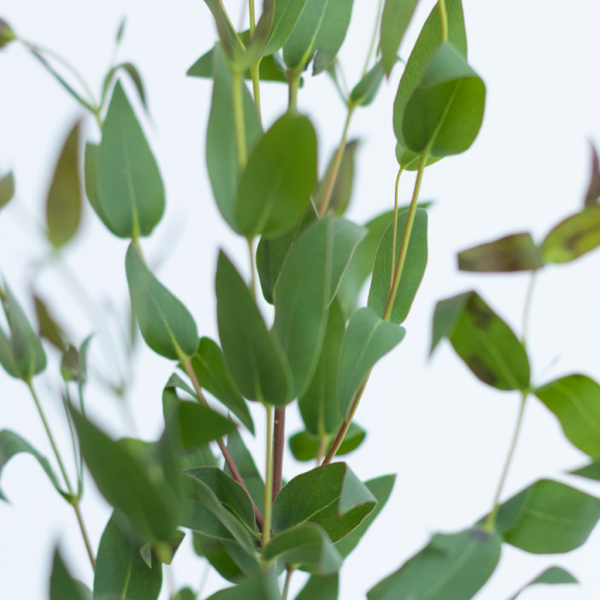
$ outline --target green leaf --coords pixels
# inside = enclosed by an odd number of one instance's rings
[[[396,475],[386,475],[366,481],[364,484],[376,498],[377,504],[371,513],[364,519],[360,525],[344,538],[336,543],[336,547],[344,559],[353,551],[386,504],[390,496],[395,483]]]
[[[409,172],[418,171],[421,155],[407,150],[398,143],[397,142],[395,152],[398,164],[405,170]],[[429,166],[441,160],[441,157],[433,157],[429,156],[425,166]]]
[[[590,180],[584,201],[584,206],[593,206],[597,204],[600,197],[600,161],[595,146],[590,143],[592,154],[592,159]]]
[[[475,375],[483,382],[500,390],[525,390],[529,387],[530,375],[529,361],[524,347],[510,328],[483,300],[476,292],[469,292],[438,302],[434,315],[431,354],[443,337],[448,338],[457,353]]]
[[[249,158],[248,164],[240,180],[235,210],[235,218],[243,235],[250,239],[261,233],[268,237],[280,235],[294,226],[302,217],[310,202],[310,197],[316,180],[317,158],[317,143],[315,131],[309,119],[296,113],[288,112],[278,119],[257,144]]]
[[[575,470],[571,471],[570,470],[570,474],[578,475],[579,476],[598,481],[600,481],[600,460],[596,459],[591,463],[585,466]]]
[[[353,0],[308,0],[292,32],[283,47],[283,54],[286,65],[301,73],[314,55],[313,75],[317,75],[327,69],[333,62],[344,41],[350,21],[353,4]]]
[[[4,468],[15,455],[22,453],[27,453],[34,457],[45,472],[54,487],[64,497],[68,497],[67,493],[62,490],[57,477],[52,467],[47,458],[40,454],[37,450],[21,437],[12,431],[8,430],[0,430],[0,477]],[[0,500],[9,501],[0,488]]]
[[[98,191],[98,164],[100,149],[99,145],[87,142],[85,147],[84,164],[84,175],[86,195],[94,211],[103,223],[114,235],[118,235],[118,230],[114,228],[108,219],[100,202]]]
[[[90,600],[89,590],[80,582],[72,578],[67,570],[57,548],[54,553],[51,577],[50,578],[50,600]]]
[[[521,588],[515,595],[510,598],[510,600],[516,600],[521,593],[531,586],[541,584],[568,584],[573,583],[577,584],[578,582],[572,575],[563,569],[558,567],[550,567],[533,580]]]
[[[264,55],[269,55],[281,49],[288,39],[295,27],[307,3],[307,0],[295,0],[281,1],[281,0],[276,3],[275,13],[269,40],[263,52]]]
[[[246,53],[246,49],[239,36],[232,24],[229,18],[226,10],[221,0],[204,0],[212,13],[215,20],[221,44],[230,62],[237,62],[241,60]]]
[[[160,355],[172,360],[182,360],[193,356],[198,348],[198,335],[195,322],[186,307],[161,284],[151,272],[132,243],[128,249],[126,257],[126,272],[133,311],[137,319],[143,337],[149,347]]]
[[[580,450],[593,457],[600,456],[600,385],[590,378],[583,375],[571,375],[554,381],[534,390],[534,393],[558,419],[567,438]]]
[[[210,596],[207,600],[281,600],[281,596],[277,584],[276,571],[271,569],[244,582],[239,585],[221,590]]]
[[[380,33],[380,45],[383,65],[385,68],[385,73],[389,76],[397,60],[397,54],[405,33],[412,19],[418,0],[386,0],[382,15]]]
[[[97,189],[99,203],[113,233],[124,238],[135,238],[149,235],[162,217],[165,205],[165,194],[162,179],[154,157],[120,82],[116,83],[105,122],[97,163]]]
[[[351,318],[343,340],[340,360],[338,390],[338,402],[341,413],[344,417],[348,416],[355,395],[377,361],[390,351],[401,342],[405,334],[404,328],[381,319],[369,308],[361,308]]]
[[[367,593],[368,600],[395,600],[399,598],[411,598],[411,600],[470,600],[491,576],[499,561],[501,550],[501,537],[495,533],[488,533],[475,529],[471,529],[455,534],[435,534],[427,546],[408,561],[397,571],[383,580]]]
[[[173,596],[172,600],[197,600],[197,596],[190,587],[186,587],[181,589]]]
[[[149,113],[144,85],[138,70],[133,64],[129,62],[121,63],[111,68],[105,77],[101,97],[103,102],[106,94],[115,74],[117,74],[119,70],[125,71],[131,79],[139,95],[141,102],[147,113]]]
[[[441,28],[438,5],[435,5],[422,29],[404,70],[399,86],[394,105],[394,114],[393,118],[395,135],[401,148],[407,148],[403,133],[403,124],[406,107],[409,101],[420,82],[424,71],[440,44],[441,36]],[[467,43],[462,4],[462,0],[446,0],[446,4],[448,20],[448,39],[466,59],[467,56]]]
[[[273,503],[272,526],[274,532],[283,531],[307,522],[316,523],[323,527],[333,542],[336,542],[355,529],[374,508],[376,504],[376,499],[366,486],[362,483],[345,463],[333,463],[307,472],[292,479],[281,491]]]
[[[339,574],[335,573],[327,576],[312,575],[304,587],[297,596],[295,600],[337,600],[339,591]]]
[[[16,35],[8,23],[4,19],[0,19],[0,48],[3,48],[10,43],[16,39]]]
[[[331,542],[328,535],[322,527],[314,523],[307,523],[275,535],[263,550],[263,558],[269,561],[280,559],[289,564],[311,567],[316,567],[319,574],[324,575],[335,572],[341,567],[342,557]]]
[[[221,46],[217,45],[214,51],[213,73],[214,83],[206,140],[206,156],[208,172],[216,203],[223,217],[232,229],[238,233],[241,233],[235,217],[238,184],[242,175],[238,159],[232,90],[233,86],[231,74]],[[243,89],[244,117],[247,149],[250,153],[262,135],[262,131],[255,105],[247,89],[244,84]]]
[[[523,233],[510,235],[488,243],[483,244],[458,253],[458,268],[463,271],[478,272],[510,272],[534,270],[543,267],[542,255],[529,233]]]
[[[191,360],[192,367],[201,387],[207,391],[222,403],[237,416],[250,432],[254,434],[254,425],[247,404],[235,386],[225,364],[225,359],[221,350],[217,343],[206,337],[201,337],[198,350]]]
[[[262,477],[255,464],[253,457],[246,447],[239,432],[235,430],[228,435],[227,442],[227,447],[240,474],[254,502],[258,506],[263,506],[264,490],[264,483]],[[225,472],[230,473],[225,465]]]
[[[405,107],[402,125],[402,131],[405,145],[408,150],[418,153],[428,152],[431,156],[438,157],[459,154],[467,150],[476,138],[482,123],[485,106],[486,88],[482,80],[468,64],[461,52],[450,41],[441,45],[436,51],[426,67],[421,80]]]
[[[44,338],[62,352],[66,352],[65,337],[66,337],[63,331],[49,311],[45,303],[38,296],[34,294],[33,298],[38,322],[38,330],[40,338]]]
[[[5,291],[3,292],[0,284],[0,297],[10,332],[10,339],[0,326],[0,363],[10,376],[22,379],[26,382],[46,368],[46,356],[42,345],[21,307],[12,293],[11,288],[4,281]]]
[[[120,527],[124,515],[118,515],[115,511],[106,525],[99,544],[94,580],[94,598],[101,598],[105,595],[113,594],[119,598],[127,598],[131,600],[156,600],[159,595],[162,583],[162,564],[157,560],[153,559],[151,566],[147,565],[140,553],[140,549],[144,544],[143,540],[127,534]]]
[[[428,257],[427,238],[427,229],[428,221],[427,212],[423,209],[417,209],[415,215],[406,257],[398,290],[389,319],[392,323],[401,324],[407,317],[425,272]],[[391,284],[391,273],[392,263],[397,266],[408,217],[408,210],[398,214],[395,253],[392,258],[394,230],[393,223],[388,226],[381,240],[375,261],[372,280],[368,300],[368,305],[378,317],[383,318],[386,310]]]
[[[171,539],[176,528],[178,516],[178,501],[160,469],[153,467],[152,480],[139,460],[124,445],[112,440],[76,411],[72,409],[71,413],[78,435],[82,454],[100,492],[111,505],[120,510],[126,515],[143,538],[167,541]]]
[[[15,180],[12,171],[0,178],[0,209],[4,208],[12,199],[15,193]]]
[[[382,61],[378,61],[372,69],[364,75],[360,81],[353,89],[350,95],[350,104],[364,107],[370,105],[373,101],[379,89],[385,74],[384,67]]]
[[[304,462],[316,459],[318,455],[319,445],[319,438],[305,431],[293,435],[289,439],[289,447],[295,459]],[[353,422],[350,426],[339,448],[336,453],[336,456],[345,455],[357,449],[364,440],[366,436],[366,431]],[[334,439],[328,435],[329,443],[326,447],[327,450],[332,447]]]
[[[547,480],[539,480],[501,505],[497,517],[496,528],[506,542],[524,551],[536,554],[552,554],[569,552],[584,544],[600,518],[600,499],[558,482]]]
[[[196,402],[181,402],[179,406],[179,422],[181,429],[182,442],[185,449],[202,446],[212,441],[219,439],[235,428],[235,424],[231,421],[208,407]]]
[[[561,264],[571,261],[596,248],[600,245],[600,206],[592,205],[587,207],[581,212],[571,216],[560,223],[547,235],[542,244],[541,251],[545,262]]]

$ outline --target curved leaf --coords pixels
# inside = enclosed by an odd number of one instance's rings
[[[297,596],[295,600],[337,600],[339,591],[339,573],[335,573],[327,576],[312,575],[304,587]]]
[[[275,13],[272,25],[271,33],[267,44],[263,51],[263,55],[269,55],[279,50],[286,42],[293,31],[307,3],[307,0],[295,0],[281,1],[281,0],[276,3]]]
[[[54,555],[51,575],[50,580],[50,600],[90,600],[89,590],[80,582],[72,578],[66,568],[57,548],[54,553]]]
[[[125,71],[131,79],[139,95],[142,104],[147,112],[149,113],[144,85],[138,70],[131,62],[125,62],[112,67],[105,77],[102,92],[103,101],[105,97],[111,82],[115,74],[120,70]]]
[[[367,72],[356,86],[351,91],[349,100],[352,105],[365,107],[372,103],[378,91],[385,74],[384,67],[382,61],[378,61],[372,69]]]
[[[313,460],[317,458],[320,444],[319,438],[305,431],[292,435],[288,440],[290,449],[295,459],[302,462]],[[339,456],[347,454],[358,448],[364,440],[366,436],[366,431],[356,424],[352,422],[340,446],[335,455]],[[327,436],[329,439],[329,444],[325,447],[328,451],[334,441],[333,436]]]
[[[0,209],[4,208],[12,199],[15,193],[15,180],[12,171],[5,175],[0,178]]]
[[[411,21],[419,0],[386,0],[382,15],[380,31],[380,45],[383,65],[385,69],[385,73],[389,76],[397,60],[397,54],[405,33]]]
[[[510,598],[510,600],[516,600],[521,593],[531,586],[541,584],[566,584],[573,583],[577,584],[578,582],[572,575],[563,569],[558,567],[550,567],[533,580],[521,588],[515,595]]]

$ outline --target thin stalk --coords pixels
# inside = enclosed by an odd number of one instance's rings
[[[273,489],[273,405],[265,404],[267,418],[266,429],[266,470],[265,479],[264,502],[264,524],[262,532],[262,538],[264,548],[270,540],[271,520],[272,497]]]
[[[383,4],[383,0],[379,0],[376,20],[375,25],[366,59],[362,73],[362,78],[367,73],[372,54],[374,49],[377,37]]]
[[[318,447],[316,460],[317,466],[319,466],[325,454],[330,437],[324,435],[319,438],[319,443]]]
[[[391,266],[390,289],[391,290],[392,283],[394,279],[395,269],[396,244],[397,232],[398,204],[398,195],[400,178],[403,171],[403,167],[400,167],[396,180],[395,187],[394,213],[393,226],[392,255]]]
[[[446,5],[445,0],[438,0],[438,4],[439,12],[441,27],[441,39],[442,43],[448,42],[448,18]]]
[[[243,102],[243,75],[240,73],[233,73],[232,78],[232,94],[234,113],[234,118],[236,137],[238,159],[238,163],[241,170],[245,169],[247,162],[247,146],[245,126]]]
[[[252,81],[253,85],[253,92],[254,100],[259,117],[259,121],[262,126],[261,106],[260,93],[260,65],[262,58],[260,58],[250,67]]]
[[[72,505],[74,509],[84,542],[92,567],[95,571],[96,563],[93,551],[86,528],[83,519],[80,509],[80,504],[79,500],[75,500]]]
[[[282,487],[283,458],[285,442],[285,416],[286,406],[275,409],[275,415],[273,441],[273,482],[272,499],[274,502]]]
[[[256,301],[256,284],[255,267],[253,245],[251,238],[246,238],[247,240],[249,253],[251,276],[251,280],[249,288],[252,296]]]
[[[526,348],[527,342],[527,337],[530,315],[533,296],[536,280],[537,270],[533,270],[531,273],[531,277],[529,283],[526,296],[524,312],[523,316],[522,335],[522,343],[525,349]]]
[[[233,477],[244,489],[248,494],[252,501],[254,511],[257,525],[262,531],[264,520],[258,508],[252,499],[243,479],[228,449],[221,438],[216,440],[222,453],[226,463]],[[192,382],[195,390],[201,403],[208,407],[209,405],[203,393],[198,380],[188,357],[181,362],[185,370]]]
[[[349,105],[348,112],[345,124],[341,141],[333,160],[332,167],[326,186],[324,196],[319,211],[319,218],[323,217],[328,208],[335,184],[345,149],[347,136],[352,116],[355,108],[353,105]]]
[[[295,571],[295,567],[288,565],[287,570],[284,586],[282,593],[282,600],[287,600],[289,592],[290,584],[293,573]]]
[[[249,6],[250,28],[250,35],[252,36],[254,35],[255,27],[255,7],[254,0],[249,0]]]
[[[301,73],[297,73],[293,70],[287,70],[286,77],[288,81],[288,87],[289,91],[288,98],[288,111],[297,110],[297,99],[298,93],[301,77]]]
[[[511,444],[509,450],[494,500],[492,509],[486,520],[484,528],[485,531],[490,532],[493,530],[499,509],[500,505],[499,502],[500,498],[514,454],[523,421],[524,411],[527,398],[527,393],[523,391],[522,396],[521,404]]]

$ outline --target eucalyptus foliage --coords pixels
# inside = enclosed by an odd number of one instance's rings
[[[115,236],[128,240],[123,267],[130,293],[133,327],[127,352],[134,353],[136,327],[149,348],[172,364],[173,374],[149,401],[162,401],[164,428],[156,440],[113,439],[85,411],[89,337],[77,348],[40,297],[34,296],[38,327],[33,325],[7,280],[0,283],[0,297],[6,325],[0,328],[0,366],[29,389],[55,453],[52,461],[14,431],[0,430],[0,473],[14,455],[25,453],[35,458],[58,493],[73,507],[95,575],[89,586],[74,579],[57,548],[48,587],[51,600],[111,599],[156,600],[162,587],[164,566],[170,564],[185,536],[201,558],[233,585],[211,596],[215,600],[288,600],[290,578],[297,569],[311,574],[296,600],[337,600],[342,563],[360,542],[394,490],[395,474],[364,481],[339,457],[358,449],[368,433],[353,420],[375,365],[405,339],[405,326],[427,266],[429,203],[418,202],[426,167],[469,149],[480,131],[486,104],[486,83],[469,63],[462,0],[439,0],[426,20],[410,54],[402,44],[419,0],[380,0],[372,43],[362,76],[348,92],[342,89],[338,55],[351,20],[354,0],[265,0],[259,16],[250,0],[250,29],[237,32],[221,0],[204,0],[220,37],[190,68],[187,75],[211,81],[212,98],[206,136],[207,169],[216,205],[228,227],[249,246],[250,281],[222,249],[215,263],[215,294],[218,341],[203,335],[187,307],[160,282],[145,259],[142,244],[160,223],[167,205],[161,172],[144,130],[149,110],[145,86],[135,64],[112,62],[96,98],[78,75],[74,84],[55,54],[21,38],[0,18],[0,47],[21,43],[96,122],[94,135],[77,120],[68,132],[57,157],[45,204],[46,237],[55,257],[77,236],[85,196],[103,225]],[[436,532],[425,546],[369,591],[368,600],[469,600],[493,575],[506,544],[534,554],[563,554],[583,545],[600,518],[600,499],[567,484],[542,478],[506,501],[501,496],[528,398],[535,397],[555,416],[567,439],[591,460],[573,474],[600,481],[600,384],[578,372],[550,382],[532,382],[527,344],[476,291],[467,291],[438,302],[433,318],[431,353],[446,339],[476,378],[499,391],[519,393],[522,402],[512,446],[490,512],[460,532]],[[404,171],[418,171],[411,205],[398,207],[397,189],[387,211],[362,225],[344,216],[351,201],[358,140],[347,140],[353,114],[369,106],[394,68],[403,70],[389,118],[397,140],[398,181]],[[460,252],[458,268],[475,273],[530,272],[532,279],[552,265],[568,263],[600,246],[600,167],[594,149],[591,179],[582,206],[539,240],[523,231]],[[312,78],[326,71],[341,94],[348,114],[339,145],[323,173],[318,171],[318,138],[311,116],[297,111],[297,96]],[[33,383],[47,367],[45,344],[61,354],[62,399],[73,434],[77,479],[70,478]],[[91,546],[80,509],[84,464],[113,511],[97,548]],[[312,468],[284,483],[285,408],[297,400],[305,428],[289,436],[290,449],[298,461],[316,461]],[[267,466],[259,470],[239,431],[256,432],[248,402],[265,407]],[[260,101],[262,80],[289,86],[289,103],[271,126],[263,128]],[[514,599],[530,585],[577,583],[567,571],[553,566],[515,592]],[[19,179],[11,172],[0,174],[0,210],[15,199]],[[188,588],[174,591],[171,600],[194,600],[202,592]],[[131,82],[144,111],[138,111],[121,80]],[[274,320],[265,321],[259,291],[274,309]],[[117,397],[127,395],[127,381],[110,384]],[[115,40],[115,55],[126,29],[122,21]],[[369,280],[366,307],[361,292]]]

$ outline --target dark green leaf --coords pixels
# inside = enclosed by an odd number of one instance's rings
[[[179,406],[179,420],[183,445],[185,449],[202,446],[225,435],[235,428],[235,424],[231,421],[208,407],[196,402],[181,402]]]
[[[447,337],[457,353],[475,375],[483,382],[500,390],[524,390],[529,387],[530,369],[528,358],[524,348],[511,329],[483,300],[476,292],[469,292],[438,302],[434,315],[431,354],[443,337]]]
[[[66,349],[65,342],[65,335],[62,329],[57,323],[45,304],[37,295],[33,296],[38,325],[39,336],[46,339],[63,353]]]
[[[281,596],[277,584],[276,572],[273,568],[266,572],[244,582],[237,586],[224,589],[210,596],[207,600],[281,600]]]
[[[251,496],[257,506],[263,506],[264,488],[264,483],[261,475],[256,466],[252,456],[246,447],[238,431],[235,430],[228,435],[227,442],[227,447],[230,452],[235,464],[238,469]],[[229,470],[225,467],[226,471],[229,475]]]
[[[80,582],[72,578],[66,568],[57,548],[54,553],[51,577],[50,578],[50,600],[90,600],[89,590]]]
[[[327,576],[312,575],[305,586],[297,596],[295,600],[337,600],[339,591],[339,574],[335,573]]]
[[[392,323],[401,324],[407,317],[425,272],[428,257],[427,238],[427,227],[428,223],[427,212],[423,209],[416,209],[406,257],[398,289],[389,319]],[[388,226],[380,243],[374,265],[373,276],[368,299],[368,305],[378,317],[383,318],[386,310],[391,284],[391,275],[392,263],[397,266],[409,212],[405,211],[398,215],[396,236],[395,253],[392,258],[394,230],[393,223]]]
[[[353,89],[350,95],[350,104],[357,106],[367,106],[372,103],[378,91],[385,74],[384,67],[382,61],[378,61],[375,65],[361,80]]]
[[[148,236],[162,217],[165,205],[165,194],[162,179],[154,157],[141,128],[120,83],[116,82],[106,119],[99,151],[97,169],[97,189],[99,203],[113,233],[124,238],[136,238],[140,236]]]
[[[584,544],[600,518],[600,499],[589,495],[561,483],[549,480],[539,480],[501,505],[495,526],[506,542],[527,552],[538,554],[552,554],[569,552]]]
[[[458,258],[459,269],[464,271],[479,272],[509,272],[533,270],[543,267],[543,263],[540,251],[529,233],[521,233],[507,236],[497,240],[474,247],[459,253]]]
[[[98,191],[98,186],[97,182],[98,174],[98,162],[100,149],[99,145],[87,142],[85,147],[84,166],[85,192],[90,204],[97,215],[103,223],[113,234],[118,235],[117,231],[109,221],[100,202]]]
[[[578,582],[572,575],[563,569],[558,567],[551,567],[543,572],[536,578],[521,588],[515,595],[510,598],[510,600],[516,600],[521,593],[531,586],[539,584],[566,584],[573,583],[577,584]]]
[[[285,44],[296,25],[308,0],[295,0],[281,1],[276,2],[276,8],[269,40],[262,54],[269,55],[279,50]]]
[[[313,76],[323,72],[332,64],[345,38],[350,21],[353,4],[353,0],[308,0],[292,32],[283,47],[284,60],[287,66],[299,72],[303,71],[314,54]]]
[[[289,444],[291,452],[296,460],[305,462],[316,459],[318,455],[319,445],[319,438],[305,431],[295,434],[289,438]],[[336,456],[345,455],[357,449],[364,440],[366,436],[366,431],[353,422],[350,426],[339,448],[336,453]],[[325,447],[326,451],[333,445],[333,437],[327,436],[329,443]]]
[[[94,598],[101,598],[105,595],[113,594],[117,597],[132,600],[156,600],[159,595],[162,583],[162,565],[158,560],[150,558],[152,565],[148,566],[140,554],[140,549],[144,544],[143,540],[127,534],[119,527],[124,516],[113,513],[102,535],[99,546],[94,579]]]
[[[410,23],[419,0],[386,0],[381,20],[380,39],[380,45],[383,64],[385,68],[385,73],[389,76],[397,60],[397,54],[405,33]]]
[[[351,318],[343,340],[340,359],[338,389],[338,401],[341,413],[344,417],[348,416],[355,395],[377,361],[390,351],[401,342],[405,334],[404,328],[381,319],[369,308],[361,308]]]
[[[334,463],[326,466],[317,468],[293,478],[281,491],[273,503],[272,524],[273,532],[279,532],[307,522],[317,523],[323,527],[333,542],[340,540],[358,526],[376,505],[376,499],[366,486],[361,482],[345,463]]]
[[[590,144],[592,152],[592,159],[590,180],[584,201],[584,206],[592,206],[596,205],[600,196],[600,161],[595,146]]]
[[[224,356],[218,344],[209,338],[202,337],[198,350],[192,358],[192,367],[201,387],[209,392],[235,414],[251,433],[254,433],[254,425],[247,404],[235,386],[226,368]]]
[[[133,311],[137,319],[143,337],[149,347],[160,355],[173,360],[183,360],[194,355],[198,348],[198,335],[196,325],[193,318],[185,306],[160,283],[148,268],[132,243],[128,249],[126,257],[126,272]]]
[[[14,196],[15,192],[15,182],[13,173],[9,171],[9,173],[0,178],[0,209],[6,206],[11,200]]]
[[[291,400],[292,382],[290,369],[277,337],[268,331],[261,315],[248,289],[233,265],[221,250],[219,256],[216,281],[217,307],[217,317],[221,344],[228,368],[240,392],[248,399],[264,401],[281,407]]]
[[[121,70],[125,71],[130,77],[138,93],[143,106],[148,113],[148,108],[144,86],[138,70],[132,63],[126,62],[112,67],[105,77],[103,86],[102,95],[101,97],[103,102],[111,82],[120,69]]]
[[[570,216],[559,224],[547,235],[542,244],[541,250],[545,262],[554,263],[562,263],[569,262],[596,248],[600,245],[600,205],[587,206],[581,213]]]
[[[395,600],[401,598],[409,598],[413,600],[470,600],[491,576],[499,561],[501,550],[501,537],[495,533],[487,533],[473,529],[450,535],[436,534],[427,546],[408,561],[397,571],[379,583],[367,593],[368,600]]]

